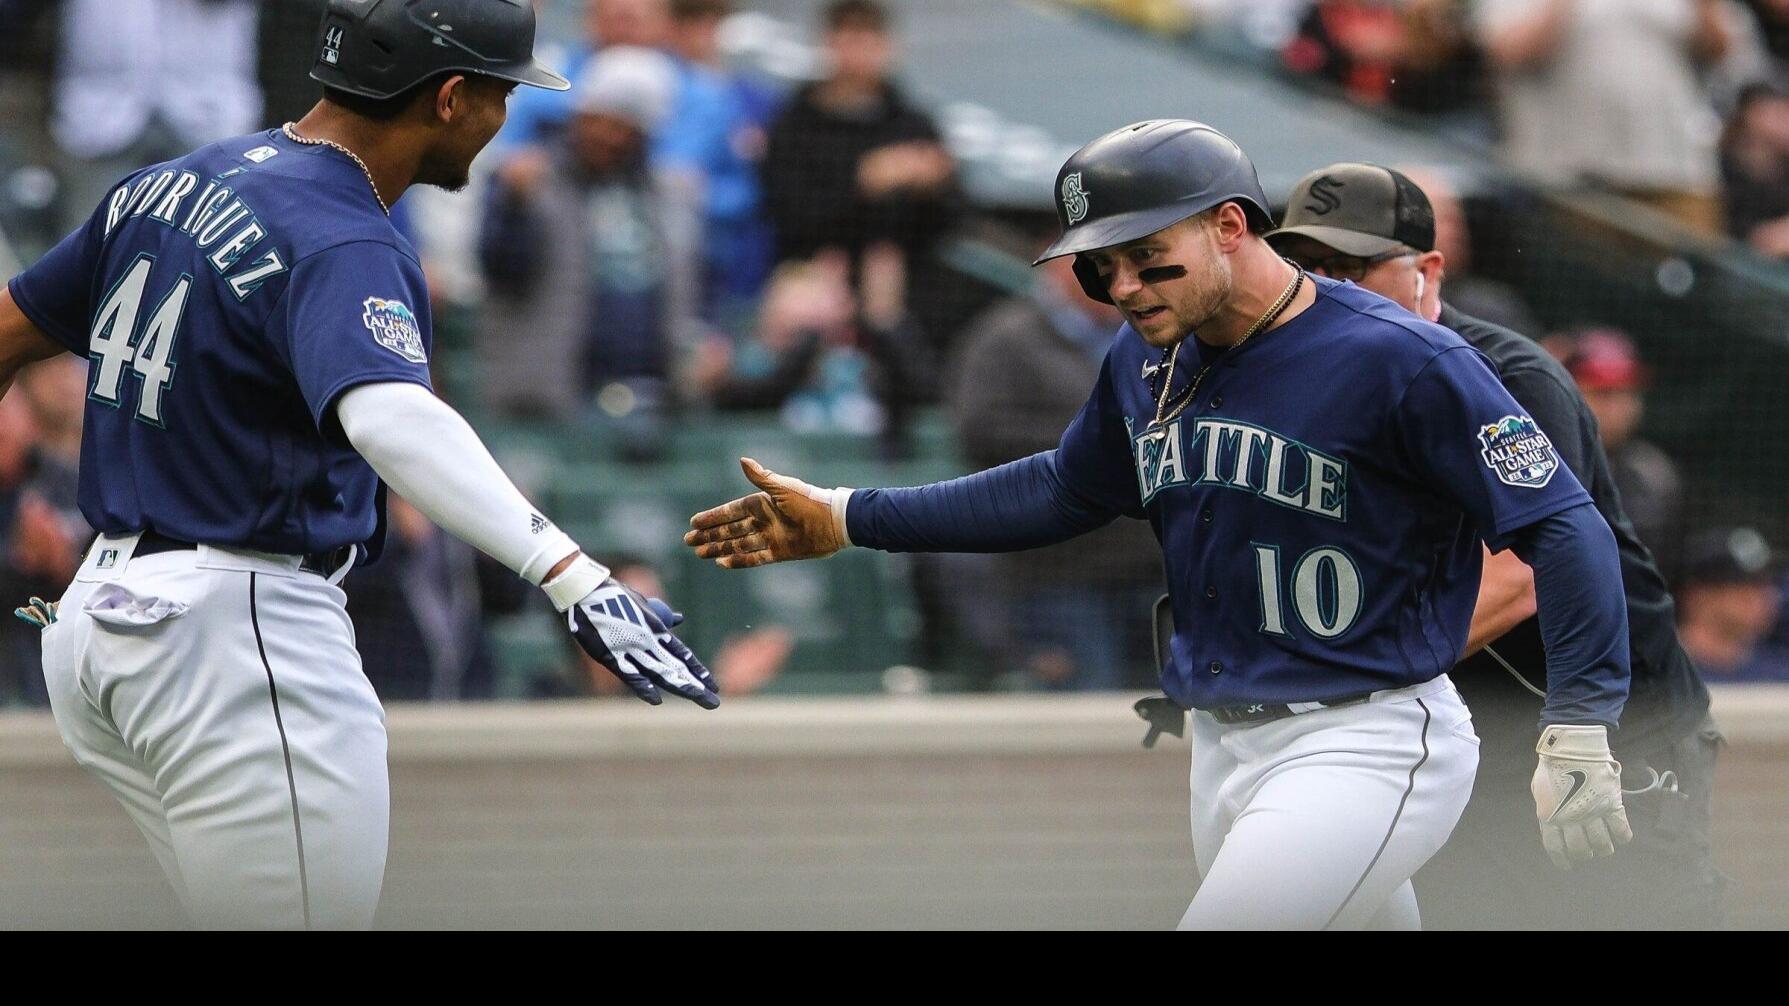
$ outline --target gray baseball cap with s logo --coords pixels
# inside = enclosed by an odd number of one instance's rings
[[[1280,227],[1266,236],[1271,244],[1286,236],[1303,236],[1347,255],[1369,257],[1404,247],[1426,252],[1435,246],[1434,212],[1428,198],[1414,182],[1397,170],[1367,163],[1345,162],[1328,166],[1304,177],[1292,191]]]

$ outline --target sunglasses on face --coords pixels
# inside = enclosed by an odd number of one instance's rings
[[[1287,257],[1306,270],[1332,279],[1359,282],[1374,267],[1382,263],[1421,254],[1410,248],[1397,248],[1380,254],[1364,257],[1341,254],[1319,256],[1291,254]]]

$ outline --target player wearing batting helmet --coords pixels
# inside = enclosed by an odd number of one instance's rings
[[[1630,630],[1631,692],[1614,747],[1635,841],[1622,855],[1557,871],[1532,841],[1534,723],[1543,710],[1546,660],[1532,571],[1513,553],[1488,554],[1465,650],[1452,675],[1471,709],[1481,744],[1479,776],[1470,801],[1450,841],[1415,877],[1428,923],[1449,928],[1707,928],[1719,925],[1722,881],[1711,862],[1709,812],[1718,734],[1708,716],[1709,694],[1678,639],[1667,585],[1622,508],[1593,417],[1567,369],[1531,339],[1459,312],[1441,298],[1447,260],[1438,248],[1434,208],[1424,188],[1402,172],[1370,164],[1342,163],[1309,174],[1293,189],[1281,228],[1267,236],[1270,244],[1311,272],[1353,282],[1459,334],[1490,361],[1512,396],[1546,433],[1554,449],[1587,490],[1616,537]]]
[[[42,626],[44,670],[55,718],[69,750],[113,791],[144,835],[194,921],[209,927],[366,927],[374,917],[385,863],[389,806],[383,709],[361,669],[339,582],[354,564],[376,557],[383,541],[385,485],[436,522],[542,587],[581,646],[655,705],[665,689],[710,709],[719,703],[712,677],[671,631],[671,610],[626,590],[518,492],[462,418],[430,392],[431,304],[416,254],[388,220],[388,207],[413,185],[463,186],[472,160],[504,122],[506,97],[518,83],[563,89],[566,81],[533,60],[534,12],[526,0],[330,0],[318,32],[314,71],[325,97],[298,123],[213,144],[122,179],[88,220],[0,293],[0,389],[28,362],[68,351],[91,358],[79,499],[84,519],[99,532],[60,603],[35,600],[19,614]]]
[[[1125,315],[1087,402],[1054,450],[963,478],[907,489],[822,489],[742,461],[758,492],[694,516],[686,542],[727,569],[826,555],[851,545],[897,551],[1000,551],[1052,544],[1124,516],[1149,521],[1162,545],[1175,627],[1162,680],[1169,698],[1192,713],[1192,824],[1201,885],[1181,921],[1184,928],[1417,928],[1420,919],[1410,877],[1443,843],[1465,807],[1479,756],[1470,716],[1447,675],[1467,641],[1485,547],[1516,550],[1534,569],[1548,667],[1537,790],[1546,848],[1575,860],[1610,854],[1630,837],[1606,732],[1616,725],[1628,690],[1627,621],[1619,596],[1598,588],[1621,575],[1615,541],[1583,488],[1481,355],[1452,333],[1355,286],[1306,274],[1266,244],[1267,203],[1242,149],[1208,125],[1157,119],[1118,129],[1083,146],[1059,171],[1056,192],[1061,238],[1045,255],[1076,255],[1083,285]]]

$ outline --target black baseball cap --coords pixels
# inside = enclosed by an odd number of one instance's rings
[[[1759,532],[1749,527],[1726,527],[1706,530],[1691,536],[1685,546],[1680,579],[1685,583],[1717,584],[1758,583],[1769,582],[1776,570],[1774,556],[1767,542]]]
[[[1280,228],[1265,235],[1271,245],[1284,236],[1296,235],[1311,239],[1346,255],[1369,257],[1407,247],[1423,253],[1435,249],[1434,211],[1425,193],[1405,175],[1388,167],[1358,162],[1336,163],[1307,175],[1293,189]]]
[[[319,30],[318,55],[309,75],[327,87],[373,99],[389,99],[442,72],[478,74],[552,90],[568,90],[569,81],[534,58],[535,14],[531,0],[328,0]]]

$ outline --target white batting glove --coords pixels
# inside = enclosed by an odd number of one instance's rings
[[[1573,863],[1587,862],[1597,857],[1613,855],[1617,846],[1631,841],[1632,833],[1622,802],[1619,763],[1612,757],[1605,726],[1553,724],[1544,730],[1537,744],[1539,763],[1531,783],[1543,844],[1556,866],[1568,871]]]

